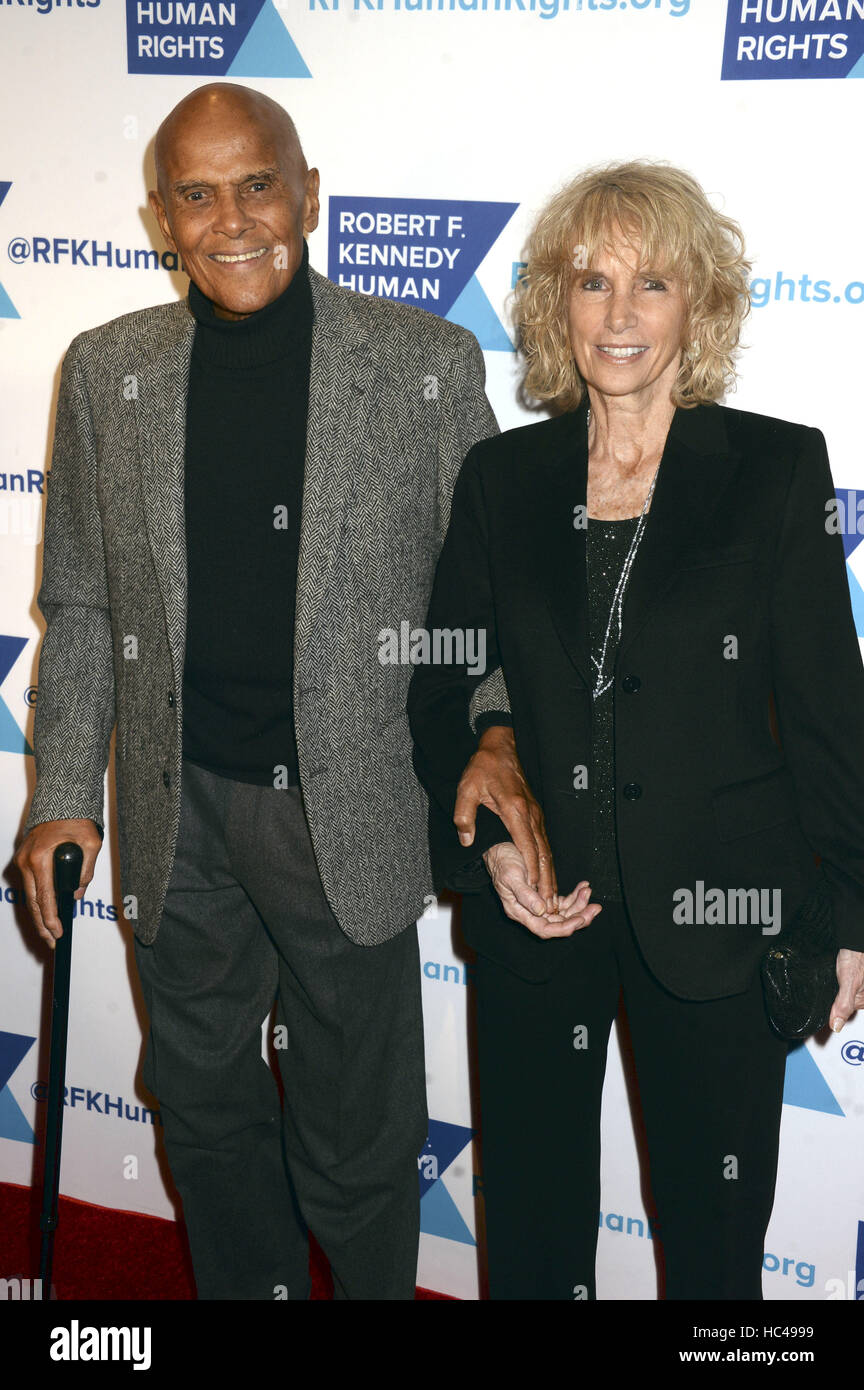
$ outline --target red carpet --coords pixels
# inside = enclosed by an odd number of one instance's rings
[[[61,1197],[52,1278],[58,1300],[193,1300],[194,1286],[184,1226],[173,1222],[144,1215],[123,1212]],[[40,1239],[39,1222],[41,1191],[0,1183],[0,1277],[34,1279],[38,1276]],[[332,1281],[327,1260],[314,1240],[309,1244],[313,1299],[332,1299]],[[417,1288],[416,1298],[454,1301],[447,1296]]]

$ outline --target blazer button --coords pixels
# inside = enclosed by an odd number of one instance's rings
[[[634,693],[640,689],[641,685],[641,679],[636,674],[628,674],[622,680],[622,688],[627,693]]]
[[[171,780],[169,771],[165,768],[162,775],[164,786],[169,789]]]
[[[629,783],[624,785],[623,790],[623,796],[628,800],[636,800],[640,798],[642,794],[642,788],[640,784],[634,783]]]
[[[167,695],[167,702],[170,707],[174,707],[175,703],[175,699],[173,691],[168,690]]]

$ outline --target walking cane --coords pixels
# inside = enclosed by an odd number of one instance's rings
[[[39,1272],[41,1301],[50,1301],[54,1238],[57,1223],[61,1150],[64,1109],[65,1077],[68,1022],[74,893],[79,885],[83,856],[82,848],[74,842],[65,842],[54,850],[54,884],[59,916],[63,933],[54,945],[50,1052],[42,1210],[40,1224],[42,1235]]]

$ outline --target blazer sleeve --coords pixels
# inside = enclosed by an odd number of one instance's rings
[[[465,635],[465,655],[468,656],[468,634],[473,634],[474,650],[484,652],[484,669],[479,671],[480,661],[416,665],[408,693],[408,712],[415,744],[414,761],[417,774],[430,796],[430,851],[437,879],[460,892],[480,890],[489,880],[480,856],[494,844],[512,838],[500,818],[485,806],[478,807],[474,844],[462,847],[452,820],[458,785],[463,769],[477,748],[468,715],[472,697],[491,666],[494,674],[500,660],[487,555],[487,536],[481,484],[477,465],[482,443],[469,452],[454,489],[449,526],[437,567],[427,620],[428,631],[454,630]]]
[[[115,712],[112,638],[101,522],[96,485],[96,453],[89,403],[80,358],[80,339],[75,339],[68,350],[62,368],[45,515],[42,580],[36,601],[47,623],[39,658],[37,699],[34,721],[34,746],[37,780],[23,834],[46,820],[90,817],[103,832],[104,779]]]
[[[853,616],[842,539],[831,521],[829,510],[835,494],[824,437],[819,430],[811,429],[793,471],[777,545],[772,610],[772,660],[775,703],[782,746],[793,779],[803,831],[814,852],[819,855],[831,888],[837,946],[864,951],[864,669]]]

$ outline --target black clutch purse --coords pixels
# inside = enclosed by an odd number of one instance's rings
[[[766,1009],[770,1023],[779,1035],[789,1040],[800,1040],[818,1031],[826,1025],[838,987],[836,975],[836,953],[830,888],[823,874],[782,934],[781,942],[769,948],[762,960],[761,973]]]

